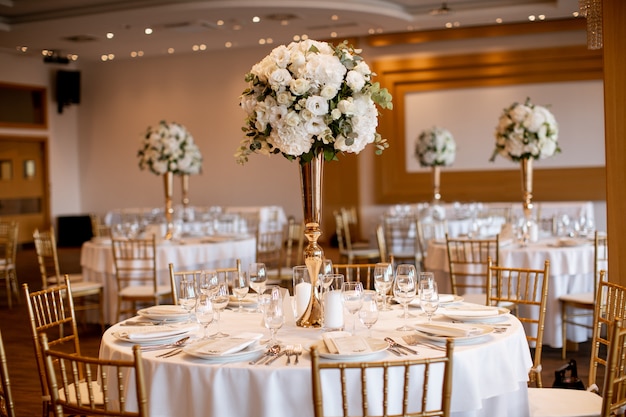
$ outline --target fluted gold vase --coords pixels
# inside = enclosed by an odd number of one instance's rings
[[[165,202],[166,233],[164,239],[168,240],[172,239],[174,226],[173,223],[173,214],[174,212],[172,200],[173,198],[173,178],[174,176],[172,172],[168,172],[163,175],[164,180]]]
[[[308,243],[304,251],[304,261],[310,277],[311,285],[311,294],[308,305],[301,317],[296,318],[296,325],[300,327],[321,327],[323,323],[322,307],[317,283],[324,257],[324,252],[317,242],[321,234],[320,224],[321,220],[323,171],[324,156],[322,151],[309,162],[300,165],[301,187],[305,228],[305,233]]]
[[[433,166],[432,167],[432,171],[433,193],[433,202],[435,203],[439,203],[441,199],[440,188],[441,167],[436,165],[435,165]]]
[[[189,174],[181,174],[181,183],[182,189],[181,187],[182,210],[182,215],[183,221],[188,221],[192,220],[189,211],[189,202],[190,202],[188,194],[189,194]]]
[[[533,205],[532,201],[533,179],[533,158],[526,158],[521,160],[522,188],[523,204],[523,208],[524,216],[527,221],[532,219],[532,213]]]

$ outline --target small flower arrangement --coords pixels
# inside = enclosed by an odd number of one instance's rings
[[[542,159],[547,158],[561,151],[558,142],[558,125],[552,113],[545,107],[532,104],[528,97],[524,104],[515,102],[509,107],[505,109],[499,119],[499,123],[495,130],[496,147],[489,161],[494,161],[498,154],[508,158],[513,161],[518,162],[523,159]]]
[[[200,172],[202,163],[202,156],[199,149],[195,143],[193,137],[183,125],[176,123],[168,123],[165,121],[161,121],[156,129],[149,127],[144,137],[141,142],[141,146],[138,152],[139,162],[139,166],[142,170],[147,168],[156,175],[161,175],[167,172],[172,172],[176,174],[196,174]]]
[[[449,166],[454,162],[456,150],[456,143],[451,133],[447,129],[436,127],[421,132],[417,139],[415,149],[415,155],[422,167],[441,166]]]
[[[376,131],[378,120],[377,105],[384,109],[392,109],[391,95],[377,83],[372,82],[373,73],[357,51],[344,42],[337,46],[313,40],[305,40],[278,47],[253,67],[246,77],[249,87],[242,93],[240,105],[247,115],[243,129],[246,137],[241,143],[235,155],[238,163],[244,164],[252,153],[269,154],[281,154],[289,160],[299,158],[301,163],[309,162],[318,152],[323,152],[326,161],[336,160],[339,152],[360,153],[369,143],[374,143],[378,155],[389,145]]]

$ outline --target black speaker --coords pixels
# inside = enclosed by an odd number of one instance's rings
[[[58,70],[56,78],[56,96],[59,113],[62,113],[63,106],[71,104],[80,104],[80,71],[74,71]]]

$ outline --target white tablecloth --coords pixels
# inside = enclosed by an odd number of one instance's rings
[[[594,283],[593,276],[594,266],[593,243],[588,241],[578,246],[556,246],[557,238],[548,238],[535,243],[531,243],[525,248],[520,247],[516,244],[510,244],[500,247],[499,256],[499,266],[511,267],[543,269],[545,260],[550,260],[548,300],[547,304],[543,343],[554,348],[562,348],[561,323],[561,312],[558,299],[562,294],[589,292],[594,290]],[[451,292],[451,287],[446,247],[445,243],[431,243],[428,248],[428,252],[425,266],[428,271],[434,272],[442,292]],[[568,326],[568,341],[581,342],[588,340],[590,334],[588,330],[577,326]]]
[[[237,258],[241,260],[242,266],[246,271],[249,264],[255,261],[256,253],[256,239],[252,237],[246,237],[235,240],[227,240],[219,242],[203,243],[201,238],[191,238],[170,242],[166,241],[157,243],[157,273],[160,284],[169,285],[169,263],[173,263],[176,270],[214,269],[214,268],[234,266]],[[84,243],[81,249],[81,265],[84,279],[95,282],[102,282],[104,286],[104,314],[106,323],[114,323],[118,320],[116,316],[117,296],[117,285],[111,245],[110,241],[89,241]]]
[[[161,351],[143,353],[144,367],[151,416],[220,417],[224,416],[241,417],[309,417],[313,417],[310,361],[307,352],[302,356],[299,365],[286,366],[284,357],[269,365],[249,365],[248,361],[216,364],[183,353],[170,358],[155,358]],[[509,315],[505,319],[510,325],[504,333],[492,333],[471,344],[457,344],[454,354],[453,383],[451,404],[453,416],[458,417],[524,417],[528,416],[527,389],[528,371],[532,365],[528,346],[523,328],[517,319]],[[226,311],[222,315],[221,329],[233,335],[243,332],[261,332],[267,335],[267,330],[261,327],[261,315],[257,313],[238,313]],[[285,344],[301,343],[307,349],[311,344],[321,340],[322,330],[295,327],[292,316],[278,333],[278,338]],[[130,357],[130,344],[116,339],[111,333],[121,328],[117,324],[104,334],[100,349],[100,358],[125,359]],[[395,330],[401,323],[397,306],[394,310],[383,313],[373,328],[372,337],[381,339],[385,336],[392,336],[401,342],[401,333]],[[420,357],[439,355],[444,353],[422,346],[416,346]],[[382,351],[374,360],[395,360],[403,359]],[[359,324],[356,332],[365,336],[367,330]],[[425,320],[424,316],[411,320],[416,322]],[[350,316],[345,319],[350,326]],[[215,324],[209,330],[215,332]]]

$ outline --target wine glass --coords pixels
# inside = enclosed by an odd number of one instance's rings
[[[182,279],[179,284],[179,292],[178,296],[179,304],[186,310],[189,315],[187,322],[191,322],[191,318],[190,316],[191,312],[195,307],[197,299],[197,293],[196,284],[195,280]]]
[[[208,328],[209,324],[213,322],[214,314],[213,306],[210,298],[206,295],[203,295],[198,298],[196,305],[196,319],[199,324],[203,326],[203,335],[202,340],[208,339]]]
[[[228,304],[229,300],[229,295],[228,284],[223,281],[219,281],[217,284],[214,292],[212,292],[211,300],[214,313],[214,319],[216,323],[217,329],[216,333],[210,336],[213,338],[220,338],[229,336],[228,334],[221,332],[220,327],[220,316],[221,312],[225,309]]]
[[[249,283],[250,287],[257,293],[257,311],[262,312],[261,308],[259,304],[260,300],[260,296],[263,292],[266,285],[267,280],[266,267],[264,263],[252,263],[249,268]]]
[[[218,278],[216,270],[204,270],[200,272],[200,276],[198,285],[201,295],[203,295],[211,297],[213,292],[216,290],[217,286]]]
[[[434,312],[438,309],[439,303],[439,297],[437,289],[437,283],[433,280],[424,279],[419,281],[419,294],[420,304],[421,308],[428,318],[428,322],[430,323]]]
[[[268,342],[267,346],[272,346],[279,343],[276,337],[277,331],[283,326],[285,318],[284,315],[282,298],[280,296],[276,298],[272,297],[264,304],[263,313],[264,326],[269,329],[271,334],[270,339]]]
[[[342,285],[342,298],[344,306],[353,316],[352,335],[355,336],[356,322],[356,314],[362,306],[363,298],[363,287],[361,282],[354,281],[350,282],[344,282]]]
[[[416,268],[413,264],[399,264],[396,269],[396,278],[399,276],[406,277],[408,276],[412,278],[413,285],[415,290],[415,293],[413,298],[417,297],[418,285],[419,280]],[[403,313],[399,316],[402,318],[412,318],[417,317],[413,314],[408,311],[408,305],[413,299],[407,301],[407,307],[403,311]],[[395,292],[394,295],[395,298]]]
[[[244,272],[238,272],[233,274],[232,275],[232,291],[238,301],[238,308],[237,312],[241,313],[244,311],[242,303],[249,291],[249,282],[248,275]]]
[[[408,326],[407,321],[410,316],[408,312],[408,304],[416,297],[417,287],[415,272],[415,267],[412,265],[399,265],[397,269],[396,276],[393,285],[393,293],[395,298],[403,307],[403,314],[400,316],[404,318],[404,325],[397,329],[399,330],[412,330],[412,327]],[[414,267],[412,269],[406,267],[408,266]]]
[[[363,293],[363,302],[361,307],[358,313],[360,321],[367,327],[368,331],[368,338],[372,337],[371,331],[371,327],[377,322],[379,314],[378,304],[376,298],[376,292],[371,290],[365,290]]]
[[[389,263],[376,263],[374,270],[374,285],[376,290],[382,299],[382,305],[381,310],[386,311],[390,310],[387,300],[387,295],[392,286],[393,280],[393,266]]]
[[[328,290],[328,288],[331,284],[332,280],[326,278],[326,276],[333,273],[333,267],[332,260],[325,258],[322,265],[319,276],[319,280],[320,292],[323,298],[323,293]]]

